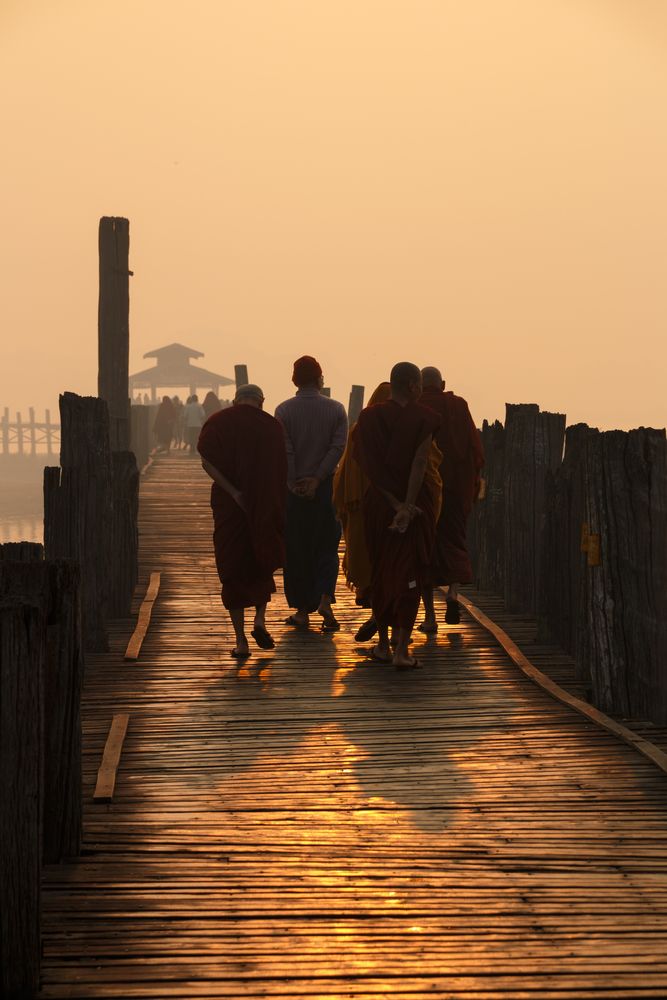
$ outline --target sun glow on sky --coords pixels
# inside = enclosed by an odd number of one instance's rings
[[[100,215],[126,215],[131,223],[131,370],[142,369],[144,352],[177,340],[205,351],[204,366],[229,374],[241,362],[265,389],[269,409],[291,393],[291,360],[302,352],[319,355],[334,395],[346,402],[352,382],[374,387],[397,359],[441,366],[451,387],[467,396],[476,419],[502,417],[504,402],[536,402],[601,427],[664,426],[667,126],[667,5],[660,0],[420,0],[409,4],[395,0],[192,0],[120,0],[112,6],[73,0],[4,0],[0,13],[0,88],[4,142],[0,320],[3,339],[0,404],[16,409],[52,407],[60,390],[96,393],[97,225]]]

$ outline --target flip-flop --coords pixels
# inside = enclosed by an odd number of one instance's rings
[[[358,630],[354,637],[356,642],[364,642],[369,640],[378,632],[378,625],[374,619],[368,619]]]
[[[304,631],[309,630],[309,624],[300,622],[296,619],[294,615],[290,615],[284,620],[284,624],[291,626],[298,630]]]
[[[417,669],[422,667],[421,661],[417,658],[413,656],[412,662],[405,664],[395,664],[397,670],[408,670]]]
[[[340,630],[340,623],[334,619],[325,620],[320,627],[320,631],[328,633],[336,632]]]
[[[259,647],[266,650],[275,648],[275,642],[264,626],[257,626],[250,632],[253,638]]]
[[[249,658],[251,654],[249,650],[246,652],[240,652],[237,648],[231,649],[230,655],[234,658],[239,660]]]
[[[446,604],[445,623],[453,625],[459,625],[461,621],[460,611],[461,607],[457,599],[446,599]]]
[[[426,627],[425,623],[421,623],[421,624],[417,626],[417,630],[421,631],[422,633],[429,634],[436,634],[438,630],[437,624],[433,627]]]

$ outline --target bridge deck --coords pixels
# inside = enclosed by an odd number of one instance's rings
[[[344,630],[332,637],[274,626],[279,646],[239,667],[229,656],[230,634],[219,600],[210,540],[207,482],[195,460],[178,455],[155,464],[141,486],[142,573],[162,569],[162,589],[139,663],[121,661],[129,627],[117,628],[112,653],[92,659],[85,690],[85,853],[78,861],[47,870],[44,904],[44,997],[424,997],[509,998],[666,997],[667,988],[667,779],[647,760],[551,699],[525,680],[483,629],[471,620],[416,644],[425,669],[407,674],[369,663],[351,637],[360,615],[342,587],[338,607]],[[93,783],[112,713],[131,713],[113,805],[92,804]],[[281,595],[270,610],[276,624],[286,615]]]

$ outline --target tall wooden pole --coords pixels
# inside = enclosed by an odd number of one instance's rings
[[[235,383],[237,389],[244,385],[249,384],[248,370],[246,365],[234,365],[235,375]]]
[[[105,217],[100,220],[99,231],[99,295],[98,318],[98,354],[99,360],[98,395],[109,404],[111,451],[128,450],[130,446],[130,410],[128,381],[129,375],[129,275],[129,220],[122,218]]]
[[[352,385],[349,401],[348,412],[348,422],[351,427],[356,422],[363,407],[365,387],[357,385]]]

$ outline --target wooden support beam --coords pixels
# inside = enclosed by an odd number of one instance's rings
[[[351,427],[356,422],[363,407],[365,390],[364,386],[356,385],[352,385],[349,399],[348,414],[348,422]]]
[[[246,365],[234,365],[236,389],[240,388],[241,386],[249,384],[248,370]]]
[[[138,659],[142,645],[148,629],[154,604],[159,592],[161,572],[152,572],[150,578],[149,585],[138,615],[136,627],[125,652],[124,659],[134,661]]]
[[[109,405],[111,446],[112,450],[129,450],[130,442],[129,363],[129,247],[129,220],[122,218],[105,218],[100,219],[99,230],[99,293],[98,316],[98,393]]]
[[[115,714],[108,734],[101,764],[98,772],[96,785],[93,797],[94,801],[100,803],[108,803],[112,801],[115,787],[117,773],[123,745],[129,722],[129,714]]]

